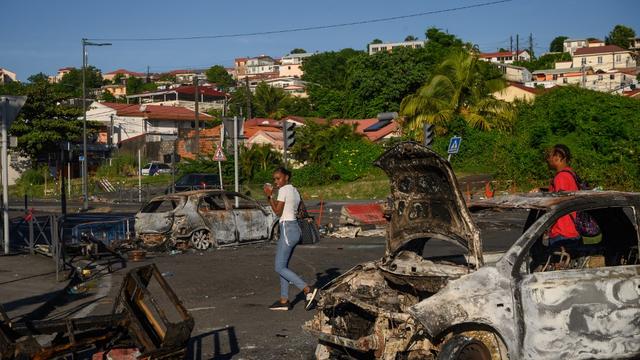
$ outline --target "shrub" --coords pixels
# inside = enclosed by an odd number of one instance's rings
[[[384,150],[382,146],[376,144],[363,139],[352,139],[354,140],[345,141],[335,144],[334,156],[330,163],[330,167],[341,180],[348,181],[353,181],[358,179],[369,172],[373,169],[373,162],[382,154]]]
[[[138,168],[137,159],[133,155],[121,154],[111,158],[110,164],[108,162],[98,168],[96,172],[96,177],[106,177],[111,178],[125,176],[132,176],[136,174]]]
[[[317,164],[308,164],[299,169],[294,169],[292,172],[292,182],[298,186],[314,186],[327,184],[337,179],[337,175],[330,168]]]

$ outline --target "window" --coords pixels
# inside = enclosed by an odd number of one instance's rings
[[[616,57],[615,61],[617,62],[621,62],[621,54],[617,54]]]
[[[147,204],[141,211],[143,213],[161,213],[173,211],[178,205],[181,201],[175,198],[168,198],[170,199],[165,199],[153,201]]]
[[[568,79],[567,78],[563,78],[563,83],[566,84],[568,83]]]
[[[255,201],[249,198],[239,195],[234,196],[232,195],[227,195],[229,200],[233,205],[232,205],[234,209],[259,209],[261,208],[259,204]],[[238,205],[236,208],[236,198],[238,201]]]
[[[584,65],[587,63],[587,59],[586,58],[582,58],[581,60],[581,64]]]
[[[225,211],[226,207],[224,201],[221,194],[212,195],[204,196],[201,200],[199,204],[198,209],[205,212],[212,211]]]
[[[553,74],[553,80],[557,80],[558,79],[558,75],[557,74]]]
[[[599,75],[598,76],[598,80],[601,81],[603,80],[603,75],[601,74]]]
[[[615,79],[615,75],[611,74],[609,78],[611,79],[609,80],[614,80]]]
[[[602,56],[598,56],[597,58],[597,62],[598,64],[602,64],[603,60]]]
[[[595,237],[583,237],[579,240],[550,246],[547,239],[543,236],[536,240],[529,251],[528,266],[528,272],[540,272],[583,269],[640,264],[638,257],[638,234],[635,227],[636,219],[635,209],[631,207],[606,207],[584,211],[593,218],[600,228],[601,234]],[[568,212],[560,215],[570,214]]]

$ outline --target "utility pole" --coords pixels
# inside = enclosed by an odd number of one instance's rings
[[[532,33],[530,33],[529,38],[529,51],[530,59],[533,59],[533,40]]]
[[[199,154],[199,138],[200,132],[199,117],[199,80],[197,76],[197,75],[194,76],[194,80],[195,94],[194,92],[195,100],[195,125],[196,129],[195,136],[195,149],[194,153],[197,157]]]
[[[234,174],[235,188],[235,192],[239,192],[239,173],[238,138],[238,117],[234,115],[234,124],[233,129],[234,137],[233,135],[234,157]],[[236,195],[235,200],[235,208],[238,208],[239,204],[239,199]],[[219,180],[222,181],[222,179]]]
[[[110,142],[108,144],[110,151],[113,145],[113,141],[114,125],[114,120],[115,114],[111,114],[110,117],[110,122],[109,141]]]
[[[147,66],[146,81],[146,83],[149,83],[151,79],[150,78],[150,68],[148,64]]]
[[[517,34],[516,37],[516,58],[517,58],[519,51],[519,34]]]
[[[510,39],[510,48],[509,50],[512,54],[513,50],[513,37],[511,34]]]
[[[251,99],[251,93],[249,85],[249,81],[248,77],[249,76],[245,77],[245,85],[247,97],[247,114],[246,119],[248,120],[252,118],[252,111],[251,106],[252,108]]]

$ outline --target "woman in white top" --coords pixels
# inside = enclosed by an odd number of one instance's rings
[[[290,303],[288,299],[288,293],[289,283],[293,284],[305,293],[306,301],[306,310],[310,309],[317,293],[317,289],[312,288],[288,267],[289,260],[292,254],[293,250],[300,240],[301,232],[296,216],[301,199],[298,190],[289,183],[291,176],[291,172],[283,167],[274,170],[273,177],[275,185],[278,189],[277,201],[272,198],[273,190],[272,186],[266,184],[264,188],[264,192],[271,207],[276,215],[280,217],[279,222],[280,237],[279,237],[275,259],[275,271],[280,275],[280,299],[274,302],[269,308],[272,310],[290,310]]]

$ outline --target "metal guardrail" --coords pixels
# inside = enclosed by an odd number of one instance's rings
[[[76,245],[80,243],[81,235],[86,234],[91,235],[94,239],[102,242],[106,245],[109,246],[116,242],[128,241],[134,236],[134,217],[124,217],[120,219],[82,223],[73,227],[71,231],[71,240],[69,245]]]

